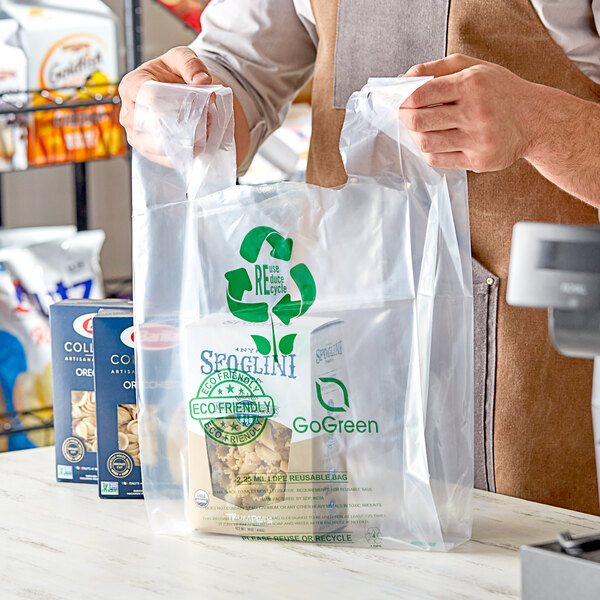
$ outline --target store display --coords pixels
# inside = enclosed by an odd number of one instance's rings
[[[131,308],[131,302],[115,299],[101,300],[65,300],[50,306],[52,357],[52,372],[54,407],[55,446],[58,481],[98,483],[96,454],[97,444],[96,403],[94,387],[93,340],[93,318],[100,309]]]
[[[19,24],[17,43],[27,56],[27,87],[32,93],[30,100],[34,107],[43,108],[116,97],[119,77],[118,35],[116,17],[101,0],[88,0],[84,3],[73,0],[2,0],[2,10]],[[43,110],[33,113],[28,124],[29,131],[28,156],[29,163],[36,166],[94,159],[123,154],[126,149],[124,134],[118,120],[119,104],[100,104],[88,108]]]
[[[23,93],[27,88],[27,61],[24,53],[21,49],[9,44],[9,40],[14,40],[19,25],[14,19],[2,18],[2,13],[0,13],[0,110],[4,109],[11,105],[24,105],[27,101],[27,94]],[[6,171],[21,170],[27,168],[27,134],[26,121],[23,116],[0,115],[0,172]]]
[[[44,315],[48,316],[50,305],[57,301],[70,298],[104,298],[104,293],[102,275],[99,262],[101,248],[105,238],[104,232],[99,230],[77,232],[73,235],[20,247],[14,246],[0,250],[0,258],[18,283],[19,293],[28,297],[32,304],[35,304]]]
[[[134,293],[136,326],[140,336],[150,329],[171,332],[159,353],[141,341],[136,349],[144,494],[151,525],[156,532],[183,533],[196,530],[228,532],[248,540],[289,540],[445,551],[470,538],[473,471],[473,334],[472,281],[465,172],[434,169],[428,165],[398,116],[398,107],[426,78],[372,80],[349,101],[339,147],[351,180],[338,190],[293,183],[236,187],[231,91],[216,87],[196,88],[151,82],[143,85],[136,99],[136,139],[152,141],[151,147],[139,147],[133,162]],[[173,449],[148,466],[144,452],[148,445]],[[212,125],[206,138],[208,114]]]
[[[97,430],[97,453],[99,494],[101,498],[143,498],[142,491],[136,397],[134,355],[133,320],[131,310],[125,311],[101,310],[93,319],[94,366]]]

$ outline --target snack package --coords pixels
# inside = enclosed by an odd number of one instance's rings
[[[115,299],[101,300],[64,300],[50,306],[52,358],[52,373],[54,410],[55,449],[58,481],[92,483],[98,483],[96,405],[94,379],[93,319],[100,309],[131,309],[131,302]]]
[[[3,18],[0,12],[0,110],[8,109],[25,105],[27,101],[27,62],[24,52],[19,48],[9,44],[9,40],[14,40],[18,27],[18,23],[12,19]],[[27,135],[26,118],[22,115],[0,115],[0,172],[27,169]]]
[[[0,449],[18,449],[53,444],[52,413],[51,373],[50,362],[50,332],[48,319],[42,312],[37,301],[31,302],[22,285],[6,268],[4,262],[0,262],[0,335],[5,336],[4,349],[0,362],[2,386],[7,390],[0,395],[0,418],[11,427],[11,433],[0,438]],[[76,226],[52,226],[5,229],[0,228],[0,259],[9,257],[15,248],[25,248],[33,244],[52,241],[60,243],[76,234]],[[14,434],[13,430],[15,425],[25,433]],[[21,416],[13,415],[18,410]]]
[[[19,23],[18,44],[28,58],[27,88],[33,92],[30,99],[34,106],[45,107],[71,102],[88,102],[102,97],[110,99],[116,96],[119,78],[118,41],[117,18],[101,0],[2,0],[2,10]],[[119,107],[118,103],[68,110],[44,110],[34,113],[29,121],[28,163],[36,166],[94,159],[123,154],[126,149],[124,133],[118,121]],[[77,90],[82,86],[90,86],[88,90]]]
[[[20,247],[14,246],[0,250],[0,258],[16,280],[20,294],[25,295],[34,303],[45,316],[49,315],[49,307],[54,302],[70,298],[94,298],[99,299],[104,297],[103,282],[99,262],[99,254],[105,238],[104,232],[100,230],[78,232],[68,237],[55,239]]]
[[[344,187],[329,189],[292,182],[261,186],[235,186],[232,92],[215,86],[196,88],[151,82],[141,87],[135,110],[136,138],[152,143],[138,148],[133,161],[133,253],[139,424],[145,503],[153,530],[166,533],[228,533],[246,540],[286,540],[360,546],[445,551],[470,538],[473,473],[473,304],[466,173],[430,168],[399,118],[399,105],[428,78],[375,79],[349,99],[339,147],[350,179]],[[150,345],[150,331],[171,333]],[[146,449],[168,449],[148,457]]]
[[[77,233],[77,228],[73,225],[67,225],[63,226],[46,226],[34,227],[12,228],[0,228],[0,249],[15,247],[20,248],[29,246],[34,244],[52,241],[63,241],[71,237]]]
[[[93,327],[95,395],[96,399],[97,451],[99,494],[100,498],[143,498],[141,476],[135,380],[133,317],[131,310],[125,311],[102,310],[94,318]]]
[[[20,291],[18,285],[0,260],[0,417],[18,411],[22,412],[33,411],[29,414],[23,414],[19,419],[7,416],[4,420],[16,422],[20,428],[36,427],[52,419],[52,408],[50,331],[48,321],[35,306]],[[4,437],[0,436],[0,451],[24,449],[53,444],[53,430],[48,428],[14,434]]]

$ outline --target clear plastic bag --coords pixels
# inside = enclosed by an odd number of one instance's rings
[[[181,534],[196,530],[236,534],[246,539],[291,540],[445,551],[470,537],[473,470],[472,377],[472,288],[466,174],[429,168],[398,117],[398,107],[425,78],[372,80],[349,100],[340,146],[350,181],[339,190],[294,183],[252,187],[234,186],[235,162],[231,97],[229,90],[147,84],[136,104],[137,140],[152,131],[150,144],[140,143],[134,159],[134,283],[137,367],[144,493],[152,527],[159,532]]]

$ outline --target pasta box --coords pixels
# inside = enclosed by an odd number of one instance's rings
[[[101,310],[93,320],[94,363],[97,424],[97,450],[99,497],[104,498],[143,498],[142,490],[135,382],[133,321],[132,311],[118,310]]]
[[[66,482],[97,483],[97,462],[96,407],[94,381],[93,344],[93,317],[102,309],[131,308],[132,302],[118,299],[97,300],[71,299],[60,301],[50,307],[54,419],[57,480]]]

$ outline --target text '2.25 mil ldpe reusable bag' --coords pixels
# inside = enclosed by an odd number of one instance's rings
[[[447,550],[470,537],[473,466],[472,383],[472,282],[465,173],[430,168],[398,119],[398,107],[425,79],[377,79],[349,98],[340,147],[350,181],[338,190],[291,182],[254,187],[234,186],[235,161],[231,91],[146,83],[136,103],[137,151],[134,157],[134,280],[137,364],[144,494],[153,530],[179,534],[195,531],[238,535],[245,539],[290,540],[363,546]]]

